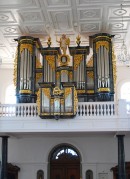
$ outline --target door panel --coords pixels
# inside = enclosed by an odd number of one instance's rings
[[[57,166],[53,166],[51,169],[51,179],[79,179],[80,177],[80,167],[78,166],[72,166],[72,163],[71,166],[67,165]]]
[[[80,172],[79,167],[70,167],[68,168],[67,166],[66,171],[66,178],[69,179],[79,179],[80,177]]]
[[[51,179],[66,179],[64,178],[65,176],[65,172],[63,167],[57,166],[59,167],[53,167],[51,170]]]

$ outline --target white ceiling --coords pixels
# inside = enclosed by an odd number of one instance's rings
[[[49,35],[52,37],[52,46],[56,46],[60,45],[56,43],[56,36],[60,39],[61,34],[65,33],[69,37],[71,42],[70,46],[75,45],[76,37],[78,33],[81,35],[81,45],[89,45],[89,35],[100,33],[109,33],[115,35],[113,41],[117,53],[119,50],[123,39],[127,40],[126,43],[129,47],[130,41],[130,0],[120,1],[122,0],[0,0],[0,64],[2,58],[2,62],[1,66],[12,64],[13,60],[12,61],[17,43],[13,40],[23,35],[27,35],[36,37],[40,38],[44,47],[46,46],[46,42]],[[123,4],[123,11],[120,10],[121,4]],[[122,19],[122,13],[123,15],[123,22]]]

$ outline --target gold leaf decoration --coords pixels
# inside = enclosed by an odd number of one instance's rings
[[[94,76],[93,71],[88,71],[87,74],[88,77],[92,79],[94,78]]]
[[[93,56],[91,56],[91,57],[87,63],[87,67],[93,67]]]
[[[78,101],[77,92],[75,88],[74,89],[74,114],[76,114],[78,105]]]
[[[78,67],[80,63],[83,59],[83,55],[82,54],[80,55],[74,55],[74,69],[75,71]]]
[[[116,61],[116,57],[114,52],[114,48],[112,48],[112,56],[113,70],[113,75],[114,85],[114,89],[115,89],[117,77],[117,72]]]
[[[45,59],[47,60],[49,65],[50,65],[53,70],[55,69],[55,56],[53,55],[47,55]]]
[[[56,72],[56,79],[58,80],[60,77],[60,72]]]
[[[73,73],[72,72],[69,72],[69,77],[72,81]]]
[[[37,93],[37,99],[36,104],[37,102],[37,107],[38,115],[40,115],[40,102],[41,104],[40,99],[40,88]]]
[[[17,80],[17,67],[18,53],[18,49],[17,47],[15,56],[14,61],[14,65],[13,78],[14,86],[16,86]]]
[[[71,92],[72,94],[72,88],[65,88],[64,91],[64,96],[66,99]]]
[[[43,88],[42,90],[45,96],[48,96],[46,97],[50,98],[50,89],[48,88]]]
[[[41,63],[39,59],[36,59],[36,68],[42,68],[42,67]],[[36,73],[36,83],[40,78],[41,80],[42,74],[43,73]]]
[[[70,59],[69,55],[67,55],[63,54],[65,55],[60,55],[58,58],[59,66],[68,66],[70,61]],[[64,57],[66,57],[66,62],[62,62],[61,59]]]
[[[21,44],[20,47],[20,55],[24,49],[28,49],[32,56],[32,52],[33,48],[32,44]]]
[[[96,53],[100,47],[101,46],[105,46],[105,47],[109,52],[109,42],[105,41],[100,41],[96,42]]]

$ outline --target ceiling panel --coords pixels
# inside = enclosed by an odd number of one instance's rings
[[[115,35],[113,40],[116,53],[120,50],[121,45],[124,39],[126,44],[130,45],[130,0],[74,0],[9,0],[0,0],[0,40],[1,38],[0,47],[0,54],[1,58],[3,57],[2,63],[9,61],[9,65],[11,61],[12,54],[15,54],[16,44],[17,44],[13,39],[23,35],[28,35],[38,37],[42,40],[42,45],[46,46],[47,39],[50,34],[52,41],[52,46],[56,46],[60,45],[56,42],[56,38],[60,38],[61,34],[65,33],[70,39],[70,45],[75,45],[76,37],[79,33],[81,36],[81,45],[89,45],[89,35],[97,33],[109,33]],[[123,3],[122,8],[124,10],[121,10],[121,3]],[[9,55],[5,55],[6,52]],[[12,62],[13,64],[13,57]]]

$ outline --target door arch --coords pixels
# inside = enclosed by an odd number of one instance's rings
[[[54,147],[50,153],[49,158],[49,173],[50,179],[77,179],[81,178],[81,158],[80,154],[76,148],[71,145],[67,144],[61,144],[55,147]]]

